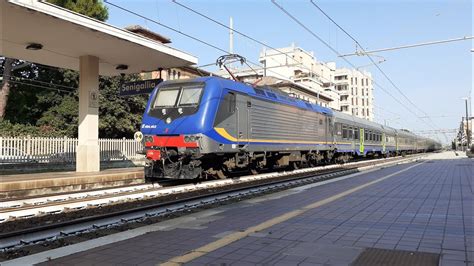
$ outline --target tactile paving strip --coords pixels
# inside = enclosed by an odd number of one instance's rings
[[[434,253],[391,250],[384,249],[368,248],[360,254],[357,258],[351,265],[354,266],[367,266],[378,265],[391,266],[406,265],[429,266],[437,266],[439,262],[440,255]]]

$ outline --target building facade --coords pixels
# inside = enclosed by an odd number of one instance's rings
[[[460,124],[457,137],[456,140],[458,146],[461,150],[465,150],[467,146],[468,140],[469,137],[469,142],[471,146],[473,145],[473,141],[474,133],[473,135],[474,129],[473,131],[474,121],[474,117],[469,117],[469,121],[463,118],[462,122]]]
[[[157,79],[161,78],[165,81],[169,80],[184,79],[189,79],[199,77],[216,75],[210,72],[190,66],[185,66],[183,67],[171,68],[167,69],[157,70],[150,72],[143,72],[140,74],[143,80],[150,79]],[[154,40],[166,45],[171,43],[171,39],[155,32],[138,25],[132,25],[124,28],[127,30],[138,35]]]
[[[313,52],[308,52],[293,44],[289,47],[279,48],[277,50],[269,49],[264,49],[260,54],[259,61],[263,66],[262,76],[269,76],[289,80],[300,85],[308,90],[300,92],[295,90],[292,93],[296,94],[299,98],[305,99],[309,101],[316,102],[322,98],[329,99],[327,102],[328,107],[339,110],[339,95],[334,89],[334,78],[336,67],[335,62],[330,62],[326,63],[317,61]]]
[[[373,106],[374,99],[373,92],[373,82],[371,73],[353,69],[342,68],[340,69],[336,69],[334,78],[335,90],[339,93],[340,99],[340,109],[342,112],[372,121],[374,119]]]

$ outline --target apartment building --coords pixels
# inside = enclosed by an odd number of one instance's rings
[[[292,46],[276,49],[278,50],[269,49],[265,49],[260,53],[259,62],[263,65],[262,76],[270,76],[282,79],[286,79],[298,84],[307,89],[303,93],[293,89],[293,94],[300,98],[318,102],[322,98],[329,99],[328,106],[334,109],[339,109],[339,95],[334,89],[334,77],[336,66],[334,62],[330,62],[326,63],[317,61],[313,52],[308,52],[292,43]]]
[[[373,82],[371,73],[354,69],[340,68],[341,69],[336,69],[334,78],[335,90],[339,93],[340,99],[340,111],[352,115],[372,121],[374,119],[373,108],[374,97],[373,94]]]

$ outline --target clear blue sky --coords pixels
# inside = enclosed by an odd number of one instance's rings
[[[323,10],[357,39],[367,49],[374,49],[468,36],[472,35],[473,19],[473,6],[470,0],[424,1],[377,1],[316,1]],[[473,55],[470,51],[474,46],[472,41],[459,42],[380,53],[387,61],[380,66],[403,92],[422,110],[432,117],[433,121],[438,128],[453,129],[458,127],[461,117],[465,114],[464,101],[460,98],[468,96],[473,84]],[[288,46],[293,42],[307,51],[314,51],[317,59],[321,61],[335,61],[338,67],[348,66],[343,60],[295,23],[268,0],[242,0],[200,1],[180,0],[180,2],[227,24],[231,15],[234,21],[234,28],[277,48]],[[169,1],[155,0],[141,1],[107,0],[113,3],[119,5],[211,43],[225,50],[229,47],[228,30],[195,14]],[[297,1],[279,0],[278,2],[342,54],[353,52],[356,46],[351,40],[307,1]],[[172,46],[197,56],[201,65],[214,62],[223,53],[145,20],[108,5],[110,16],[108,23],[121,27],[137,23],[172,39]],[[375,87],[375,120],[380,122],[387,118],[391,126],[413,130],[429,130],[434,129],[418,119],[379,88]],[[234,52],[241,54],[252,61],[257,62],[259,53],[262,49],[261,45],[235,34],[234,39]],[[367,67],[377,82],[401,101],[406,101],[379,72],[375,67]],[[350,57],[350,61],[357,66],[369,64],[369,59],[361,57]],[[419,116],[424,116],[420,111],[406,103]],[[444,137],[440,136],[441,141],[445,141]]]

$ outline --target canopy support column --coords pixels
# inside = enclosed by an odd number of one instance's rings
[[[76,172],[91,172],[100,171],[100,152],[98,140],[99,112],[99,58],[94,56],[86,55],[88,56],[80,56],[79,100],[79,119],[78,142],[76,157]]]

